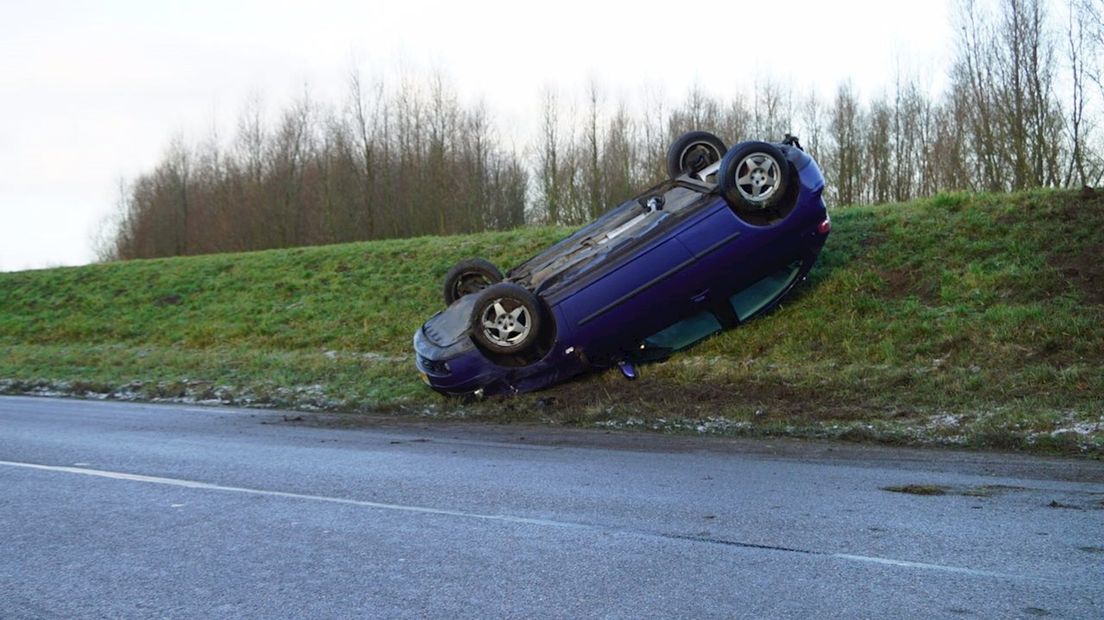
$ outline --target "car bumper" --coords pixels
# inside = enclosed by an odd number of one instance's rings
[[[458,343],[448,347],[440,347],[431,342],[425,335],[421,327],[414,334],[415,364],[424,381],[435,390],[443,393],[457,395],[469,394],[485,388],[502,380],[505,370],[493,365],[470,342]]]

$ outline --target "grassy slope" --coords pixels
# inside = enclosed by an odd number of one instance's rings
[[[1104,197],[1038,191],[1012,196],[947,195],[915,203],[839,209],[833,213],[835,229],[810,279],[781,310],[741,328],[719,335],[664,363],[645,368],[641,380],[630,383],[608,372],[537,394],[470,405],[443,399],[422,387],[413,370],[409,342],[415,328],[439,306],[439,281],[453,261],[482,255],[507,268],[564,235],[565,229],[534,229],[448,238],[423,238],[242,254],[158,260],[0,274],[0,391],[46,390],[143,398],[191,398],[309,408],[403,411],[754,434],[792,434],[1104,452],[1104,278]]]

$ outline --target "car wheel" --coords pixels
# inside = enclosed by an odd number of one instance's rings
[[[712,133],[701,131],[693,131],[684,134],[672,143],[667,152],[666,157],[667,172],[670,178],[675,178],[684,174],[696,174],[722,159],[727,149],[723,141]]]
[[[535,295],[520,285],[506,282],[492,285],[481,291],[474,305],[471,321],[473,336],[479,345],[493,354],[511,354],[523,352],[537,342],[541,328],[541,307]]]
[[[443,295],[446,307],[450,305],[461,297],[478,292],[503,280],[503,275],[495,265],[484,259],[476,258],[461,261],[449,270],[444,279]]]
[[[726,200],[738,214],[758,224],[768,224],[782,219],[792,208],[796,197],[790,188],[793,184],[791,166],[779,149],[773,145],[763,142],[746,142],[736,146],[725,155],[720,166],[718,185]]]

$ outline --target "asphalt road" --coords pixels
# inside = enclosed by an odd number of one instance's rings
[[[142,617],[452,617],[846,617],[1104,617],[1104,464],[1099,462],[793,442],[760,442],[512,427],[403,423],[380,419],[308,418],[286,413],[10,397],[0,399],[0,618]],[[940,485],[945,495],[925,496],[883,490],[901,485]]]

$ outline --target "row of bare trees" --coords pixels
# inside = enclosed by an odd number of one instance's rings
[[[194,148],[174,138],[157,168],[121,188],[119,218],[112,238],[100,252],[107,258],[132,258],[249,250],[430,234],[449,234],[523,226],[528,175],[521,159],[498,145],[487,111],[481,107],[465,108],[440,78],[422,84],[408,79],[394,93],[386,93],[378,83],[366,88],[358,75],[352,76],[349,98],[339,110],[317,104],[307,94],[283,111],[273,127],[265,122],[259,101],[250,102],[239,120],[237,134],[227,148],[214,136]]]
[[[107,259],[230,251],[508,228],[535,222],[574,224],[585,221],[664,176],[663,156],[669,142],[685,130],[710,129],[731,143],[745,139],[778,139],[795,132],[824,168],[830,204],[876,203],[905,200],[949,190],[1008,191],[1032,187],[1098,185],[1104,174],[1097,123],[1104,98],[1104,24],[1100,0],[998,0],[995,8],[961,0],[956,4],[956,47],[946,92],[937,97],[916,77],[900,74],[889,89],[865,102],[848,82],[831,94],[801,93],[770,79],[749,86],[752,96],[720,100],[695,87],[680,104],[669,109],[663,97],[645,96],[632,103],[606,101],[596,83],[587,88],[582,103],[564,100],[554,91],[545,92],[535,137],[524,152],[504,148],[483,106],[464,106],[440,76],[402,81],[395,90],[351,76],[348,99],[339,107],[326,107],[304,96],[268,125],[256,100],[247,106],[228,147],[216,135],[195,147],[174,139],[158,167],[122,188],[118,223],[100,254]]]
[[[918,78],[900,74],[889,90],[865,103],[850,83],[841,84],[833,95],[796,95],[786,86],[769,81],[754,86],[752,99],[717,100],[695,88],[679,108],[666,114],[654,104],[634,119],[619,107],[603,126],[595,122],[598,97],[593,86],[575,123],[563,123],[561,108],[552,94],[546,97],[534,170],[537,211],[551,221],[579,222],[595,215],[627,186],[640,186],[662,174],[662,156],[667,142],[683,131],[702,127],[730,140],[763,137],[780,140],[786,132],[798,133],[826,172],[829,200],[835,204],[878,203],[907,200],[944,191],[1010,191],[1033,187],[1100,184],[1104,171],[1096,125],[1104,92],[1100,77],[1102,40],[1100,0],[1072,0],[1057,8],[1044,0],[1001,0],[994,12],[967,0],[956,5],[956,52],[946,93],[935,98]],[[1097,114],[1090,114],[1089,102],[1095,102]]]

